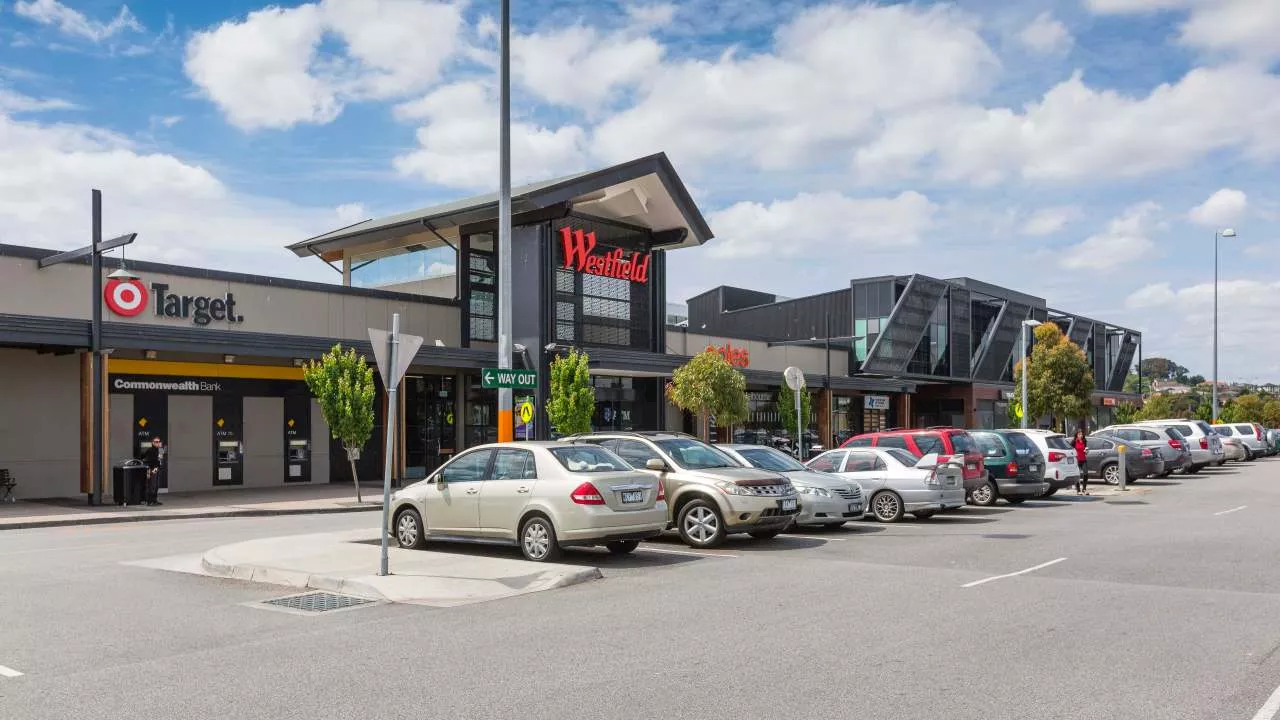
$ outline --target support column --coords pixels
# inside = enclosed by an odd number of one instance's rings
[[[912,418],[911,397],[909,393],[900,393],[898,396],[898,419],[899,426],[906,428],[912,427],[914,423]]]
[[[79,353],[80,367],[79,460],[80,492],[86,495],[92,495],[92,461],[94,449],[92,424],[91,355],[86,352]]]
[[[466,437],[466,375],[458,374],[454,377],[455,389],[454,397],[455,401],[454,412],[455,446],[455,456],[467,448]]]
[[[832,404],[832,392],[830,388],[823,388],[818,392],[817,413],[817,421],[819,441],[825,449],[833,447],[833,442],[831,418]]]

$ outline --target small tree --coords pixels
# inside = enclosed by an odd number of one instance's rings
[[[587,354],[571,349],[567,355],[556,357],[550,365],[550,386],[546,410],[551,426],[562,436],[592,431],[591,422],[595,408],[595,392],[590,378]]]
[[[1134,422],[1139,411],[1135,405],[1127,403],[1117,404],[1114,413],[1114,419],[1117,424],[1126,424]]]
[[[783,426],[790,436],[796,439],[798,449],[803,440],[802,435],[811,416],[812,394],[806,387],[800,394],[801,404],[800,418],[804,426],[797,428],[797,419],[795,409],[795,394],[785,382],[780,388],[777,397],[778,408]]]
[[[1029,420],[1049,415],[1052,420],[1084,418],[1091,414],[1091,396],[1095,386],[1094,375],[1083,350],[1067,338],[1056,323],[1044,323],[1034,329],[1035,342],[1029,358],[1028,391],[1030,395]],[[1015,402],[1022,405],[1021,393],[1022,364],[1019,360],[1014,369]]]
[[[351,467],[357,502],[362,502],[356,464],[360,449],[371,437],[374,424],[374,405],[375,393],[372,367],[351,347],[345,351],[338,343],[318,361],[310,361],[304,369],[304,378],[309,388],[318,401],[333,438],[338,440],[346,451]]]
[[[708,350],[694,357],[687,363],[674,371],[672,381],[666,385],[667,398],[678,408],[693,413],[698,420],[700,437],[705,441],[709,439],[709,419],[714,415],[718,423],[728,425],[745,420],[749,413],[745,377],[731,366],[719,353]]]

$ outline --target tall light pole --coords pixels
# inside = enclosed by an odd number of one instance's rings
[[[1038,326],[1043,323],[1033,319],[1025,319],[1021,325],[1021,388],[1021,429],[1027,429],[1029,410],[1028,383],[1029,370],[1027,360],[1028,329]]]
[[[1211,391],[1212,397],[1212,418],[1215,425],[1219,418],[1218,392],[1218,289],[1219,237],[1233,238],[1237,235],[1235,229],[1227,228],[1220,231],[1215,231],[1214,248],[1214,294],[1213,317],[1213,382]]]
[[[506,370],[512,369],[513,349],[512,332],[512,246],[510,139],[510,0],[501,0],[500,59],[499,73],[500,101],[498,244],[497,328],[498,332],[498,368]],[[498,388],[498,440],[505,443],[514,440],[513,408],[513,391],[509,388]]]

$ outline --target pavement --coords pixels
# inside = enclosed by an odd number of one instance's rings
[[[0,530],[199,518],[271,516],[284,515],[358,512],[381,510],[381,486],[362,487],[363,502],[355,502],[353,486],[344,484],[265,488],[231,489],[197,492],[167,493],[160,495],[161,506],[119,506],[112,504],[88,506],[84,497],[29,500],[0,504]]]
[[[710,720],[764,717],[985,720],[1277,720],[1272,698],[1280,682],[1280,458],[1145,482],[1124,496],[1063,497],[960,511],[896,524],[855,521],[836,531],[795,532],[767,541],[735,537],[715,551],[694,552],[667,535],[622,558],[595,549],[566,552],[561,564],[601,569],[602,580],[451,608],[380,602],[347,611],[304,615],[262,611],[262,601],[297,591],[279,586],[161,571],[141,565],[159,558],[261,539],[369,530],[377,515],[301,515],[32,529],[0,533],[0,716],[22,718],[334,719],[407,716],[547,719]],[[458,545],[443,551],[476,558],[518,560],[516,549]]]
[[[332,591],[377,600],[441,607],[448,607],[488,601],[567,586],[600,578],[599,568],[545,563],[530,563],[520,558],[399,549],[392,541],[388,551],[390,575],[377,575],[380,559],[379,532],[375,529],[266,538],[219,546],[202,554],[200,565],[205,575],[307,589]],[[179,556],[177,569],[186,571],[185,557]]]

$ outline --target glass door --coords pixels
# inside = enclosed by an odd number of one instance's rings
[[[455,450],[454,396],[452,378],[435,376],[406,376],[404,380],[405,398],[405,478],[411,480],[424,478],[451,457]]]

